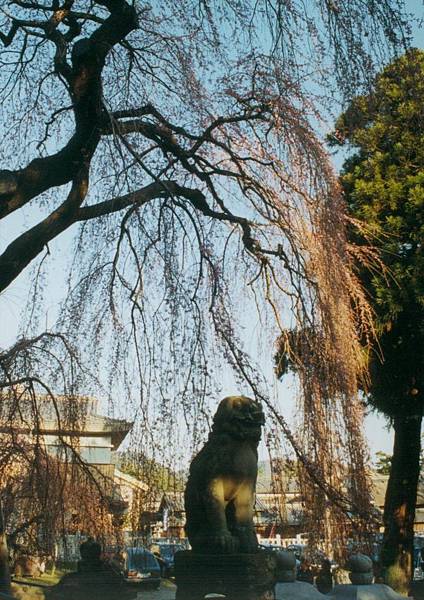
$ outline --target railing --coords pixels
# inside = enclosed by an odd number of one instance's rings
[[[263,545],[271,546],[286,547],[290,545],[298,545],[304,543],[297,538],[283,538],[279,536],[271,538],[264,538],[258,535],[258,542]]]

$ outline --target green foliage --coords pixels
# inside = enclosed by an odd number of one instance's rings
[[[400,565],[396,564],[387,568],[385,577],[385,581],[391,588],[395,590],[400,594],[408,598],[409,582],[409,578],[405,575],[405,571]]]
[[[345,161],[341,179],[346,195],[350,215],[360,222],[360,227],[351,226],[351,238],[360,245],[372,244],[380,252],[381,264],[372,270],[359,266],[359,275],[369,295],[375,314],[380,348],[373,351],[370,356],[371,385],[369,398],[373,405],[390,417],[402,414],[422,414],[424,383],[424,103],[424,52],[413,49],[392,63],[377,77],[372,93],[356,98],[345,113],[337,120],[336,129],[330,140],[331,145],[348,143],[354,153]]]
[[[377,473],[389,476],[392,462],[392,456],[379,450],[376,454],[376,462],[375,467]]]
[[[119,464],[119,469],[123,472],[147,483],[149,487],[149,493],[175,492],[184,490],[184,478],[183,474],[175,472],[168,467],[161,464],[153,459],[148,458],[144,455],[138,452],[132,452],[128,451],[120,453]]]

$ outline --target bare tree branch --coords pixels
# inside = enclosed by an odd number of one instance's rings
[[[55,60],[60,72],[65,75],[70,87],[69,91],[73,105],[75,117],[75,133],[61,151],[48,157],[35,159],[25,168],[12,172],[0,171],[0,218],[19,208],[47,189],[65,184],[72,180],[83,164],[91,160],[100,138],[99,130],[103,112],[101,74],[106,57],[111,48],[137,26],[136,12],[123,0],[119,0],[111,5],[111,15],[92,34],[89,38],[83,38],[74,45],[72,53],[72,68],[67,66],[64,59],[61,34],[53,38],[58,49]],[[52,22],[55,27],[58,23],[57,19]]]
[[[39,254],[47,243],[69,227],[75,219],[75,214],[84,199],[88,189],[88,175],[86,169],[82,169],[73,183],[71,189],[65,202],[39,223],[15,239],[6,249],[0,257],[0,291],[6,288],[9,284],[22,270],[25,266]]]

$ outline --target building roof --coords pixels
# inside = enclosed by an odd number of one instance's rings
[[[120,486],[125,484],[134,489],[142,491],[148,491],[149,487],[146,483],[130,475],[123,472],[116,467],[115,468],[114,475],[114,479]]]
[[[274,493],[279,491],[273,486],[272,477],[271,466],[269,461],[260,461],[258,464],[258,471],[256,489],[257,493]],[[284,475],[283,489],[286,495],[297,494],[299,493],[299,486],[295,476]]]
[[[165,508],[173,512],[185,512],[184,497],[184,492],[165,492],[162,497],[159,507],[159,512],[162,512]]]
[[[255,517],[257,522],[262,523],[270,523],[279,522],[283,518],[284,522],[290,525],[296,525],[299,521],[299,517],[302,511],[302,506],[300,502],[286,502],[281,505],[281,495],[272,493],[257,493],[255,499]]]
[[[380,509],[384,508],[385,495],[389,477],[388,475],[374,473],[372,476],[372,488],[373,504]],[[424,476],[422,473],[420,476],[417,493],[416,507],[418,513],[418,509],[424,509]]]
[[[28,410],[25,410],[25,398],[22,402],[22,409],[12,422],[3,423],[0,427],[0,433],[9,433],[18,432],[24,434],[38,434],[47,436],[92,437],[104,437],[110,435],[112,449],[116,451],[131,429],[134,423],[121,419],[117,419],[97,414],[98,400],[91,397],[80,396],[69,398],[65,396],[55,396],[55,406],[49,397],[45,395],[37,395],[38,414],[40,418],[39,427],[34,427],[33,407],[32,403],[28,403]]]

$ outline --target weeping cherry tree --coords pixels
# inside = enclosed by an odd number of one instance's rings
[[[326,515],[326,531],[334,540],[352,514],[369,515],[360,407],[356,399],[357,381],[364,373],[357,333],[371,330],[369,309],[351,267],[352,248],[346,243],[343,199],[319,134],[335,98],[346,100],[369,84],[374,69],[407,44],[401,0],[285,2],[281,0],[145,2],[121,0],[12,0],[0,8],[1,123],[0,219],[13,224],[13,213],[26,215],[24,230],[6,227],[7,240],[0,252],[0,292],[11,289],[16,278],[32,263],[32,283],[26,331],[34,334],[0,353],[0,385],[5,395],[18,384],[39,392],[51,384],[56,392],[75,394],[102,372],[108,373],[108,385],[132,403],[144,446],[157,448],[172,436],[182,435],[175,423],[186,423],[193,450],[205,434],[211,399],[223,364],[229,364],[239,385],[262,401],[269,412],[270,436],[286,435],[304,471],[310,490],[321,490],[312,511]],[[281,335],[290,351],[287,327],[305,332],[302,353],[291,347],[299,366],[304,435],[293,436],[277,405],[270,398],[258,366],[246,350],[243,325],[248,328],[258,310],[260,322],[273,339]],[[43,295],[43,283],[59,251],[67,255],[67,291],[55,328],[45,332],[36,317]],[[353,492],[348,503],[343,486],[347,471]],[[75,235],[72,248],[66,230]],[[48,363],[53,383],[46,381]]]

